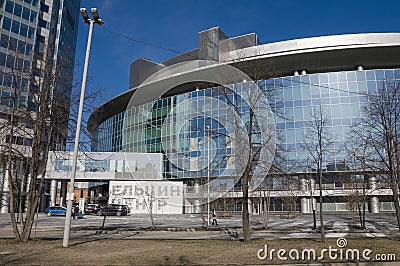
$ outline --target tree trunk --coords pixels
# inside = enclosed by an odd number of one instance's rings
[[[29,187],[30,192],[29,190],[28,206],[24,223],[23,232],[22,230],[21,239],[23,241],[28,241],[30,238],[31,232],[33,225],[34,219],[38,206],[39,201],[41,194],[36,192],[34,193],[30,191],[37,189],[35,188],[37,187],[33,184],[37,183],[33,181],[32,180],[37,180],[37,178],[33,177],[35,178],[32,178]],[[41,191],[42,187],[43,186],[39,185],[39,191]]]
[[[243,190],[242,211],[243,233],[243,238],[245,242],[250,241],[251,239],[251,233],[249,216],[248,200],[249,202],[248,193],[248,188],[244,189]]]
[[[208,222],[207,222],[205,217],[203,213],[202,207],[200,207],[199,214],[205,227],[208,228]]]
[[[317,226],[316,225],[316,211],[314,207],[312,211],[313,213],[313,230],[316,230]],[[314,199],[313,197],[312,200]]]
[[[363,211],[362,215],[363,219],[363,228],[366,229],[366,211],[365,204],[366,202],[364,198],[363,205]]]
[[[35,208],[31,208],[31,212],[26,214],[26,218],[24,226],[24,231],[23,229],[21,240],[23,241],[27,241],[30,239],[31,231],[33,226],[34,218],[36,211],[38,203],[39,202],[35,200],[35,203],[33,203],[33,207]]]
[[[223,212],[224,217],[227,217],[228,216],[227,209],[227,204],[226,195],[224,195],[223,202],[224,209]]]
[[[104,229],[105,225],[106,218],[107,218],[108,211],[107,207],[106,210],[104,214],[102,215],[104,215],[102,224],[101,228]]]
[[[365,229],[363,225],[362,210],[362,208],[360,204],[359,199],[357,205],[357,206],[359,218],[360,225],[361,229]]]
[[[252,149],[252,141],[254,112],[250,107],[249,127],[247,136],[249,145],[248,149],[248,153],[247,157],[244,171],[242,177],[242,183],[243,181],[242,189],[243,193],[242,206],[242,216],[243,234],[243,238],[245,242],[250,241],[251,239],[251,232],[249,212],[249,205],[248,207],[249,199],[249,186],[251,178],[252,163],[253,158]]]
[[[8,176],[9,188],[9,195],[10,213],[10,217],[14,235],[15,238],[18,242],[21,238],[21,235],[18,229],[18,228],[15,217],[14,206],[14,198],[13,187],[12,183],[13,183],[11,175],[11,167],[10,169],[11,163],[11,159],[9,159],[7,172]]]
[[[153,229],[157,228],[155,226],[153,214],[150,214],[151,224],[151,228]]]
[[[149,200],[151,201],[148,202],[149,206],[149,214],[151,222],[151,228],[154,229],[155,229],[155,226],[153,214],[153,206],[154,208],[153,203],[154,205],[153,198],[153,191],[150,193],[152,193]]]
[[[266,187],[264,187],[262,202],[263,211],[262,216],[263,228],[266,229],[268,228],[268,222],[270,198],[270,191],[268,188],[268,193],[266,196]]]
[[[249,168],[251,167],[247,166],[245,171],[242,177],[243,183],[242,188],[243,192],[242,207],[242,216],[243,234],[243,238],[245,242],[251,240],[251,232],[249,214],[249,210],[248,206],[249,198],[248,192],[249,188]]]
[[[21,236],[16,222],[15,215],[14,191],[14,189],[12,175],[13,171],[12,170],[13,161],[12,154],[12,141],[14,133],[14,122],[15,102],[13,99],[13,106],[12,111],[10,115],[10,128],[8,148],[7,167],[6,169],[8,177],[9,195],[10,217],[13,229],[14,236],[16,240],[20,240]]]
[[[320,226],[321,240],[323,244],[325,241],[324,223],[323,216],[323,202],[322,185],[322,170],[320,167],[319,180],[319,186],[320,186],[319,190],[320,210]],[[322,168],[322,163],[321,166]]]
[[[266,228],[268,228],[268,220],[269,216],[270,202],[270,192],[271,194],[269,187],[268,189],[267,196],[266,211]]]
[[[316,207],[314,203],[314,189],[315,183],[311,182],[311,173],[309,173],[308,184],[308,185],[310,189],[310,195],[311,205],[313,216],[313,230],[316,230],[317,226],[316,225]],[[309,166],[308,161],[307,162],[307,166]]]

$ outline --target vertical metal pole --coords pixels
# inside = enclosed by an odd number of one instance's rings
[[[53,179],[52,181],[51,179],[50,192],[50,206],[55,206],[56,204],[57,191],[57,187],[58,181]]]
[[[210,220],[210,188],[209,184],[210,180],[210,126],[207,126],[208,141],[207,146],[208,146],[207,151],[208,157],[207,155],[208,160],[207,167],[207,192],[208,190],[207,197],[207,226],[209,226]]]
[[[67,210],[65,222],[63,242],[63,247],[67,247],[69,245],[69,241],[71,222],[72,206],[73,202],[73,198],[71,198],[74,193],[74,184],[76,173],[77,156],[79,144],[81,123],[85,91],[86,86],[87,72],[90,53],[90,49],[91,43],[94,20],[89,20],[89,31],[87,45],[82,83],[80,98],[78,116],[76,131],[72,164],[72,168],[69,192],[67,195]]]

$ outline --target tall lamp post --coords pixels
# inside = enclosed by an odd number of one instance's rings
[[[210,127],[211,126],[207,125],[207,132],[208,136],[207,147],[207,184],[207,226],[209,226],[210,220],[210,183],[209,185],[210,179]]]
[[[72,207],[74,196],[74,184],[76,173],[77,158],[80,135],[80,132],[83,107],[87,75],[88,64],[89,60],[91,43],[92,37],[93,25],[96,24],[103,25],[104,23],[99,17],[98,12],[96,8],[91,8],[93,19],[90,19],[88,14],[85,8],[81,8],[80,11],[82,16],[85,23],[89,24],[89,29],[85,60],[82,82],[77,123],[73,155],[72,164],[72,168],[69,192],[67,195],[67,210],[65,222],[63,241],[63,247],[67,247],[69,245],[69,241],[71,222]]]

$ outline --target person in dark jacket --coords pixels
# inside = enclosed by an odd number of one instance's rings
[[[78,218],[79,212],[79,207],[77,206],[75,206],[73,214],[73,219]]]
[[[215,209],[213,209],[212,216],[212,224],[213,226],[215,222],[215,225],[218,225],[217,220],[217,214]]]

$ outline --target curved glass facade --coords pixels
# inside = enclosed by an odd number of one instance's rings
[[[104,121],[98,126],[93,135],[92,151],[108,152],[115,151],[138,152],[161,152],[169,156],[164,156],[164,176],[168,178],[197,178],[207,175],[207,169],[200,166],[209,164],[205,160],[208,147],[204,147],[204,138],[209,134],[213,144],[209,147],[213,158],[210,164],[214,175],[225,174],[234,174],[234,167],[228,156],[236,152],[227,137],[227,128],[214,117],[228,117],[228,108],[218,104],[213,104],[207,99],[216,98],[223,102],[236,98],[232,95],[228,97],[220,95],[218,87],[203,90],[189,92],[161,99],[154,103],[148,103],[142,106],[132,108],[116,115]],[[275,93],[272,99],[268,99],[272,109],[277,112],[276,121],[277,129],[280,136],[277,143],[285,150],[286,166],[292,170],[301,172],[305,170],[307,155],[304,149],[305,136],[310,129],[313,115],[321,107],[328,121],[327,128],[334,140],[331,146],[332,152],[325,159],[325,165],[332,165],[343,162],[346,158],[345,146],[348,141],[351,127],[361,122],[361,107],[367,100],[367,94],[375,94],[384,79],[393,79],[400,76],[400,69],[386,69],[384,70],[365,70],[311,74],[283,77],[258,81],[260,87],[268,91],[272,88]],[[184,113],[191,117],[186,123],[177,123],[175,118],[165,120],[177,106],[184,109]],[[238,113],[245,122],[249,111],[248,106],[242,101],[238,106]],[[199,104],[211,111],[211,116],[191,115]],[[141,113],[142,109],[151,110],[146,116]],[[236,84],[240,89],[244,84]],[[178,105],[188,100],[186,105]],[[193,158],[185,162],[185,158]],[[174,159],[171,154],[176,154]]]

